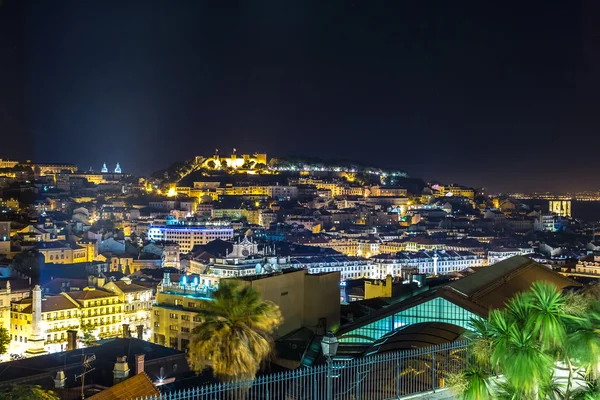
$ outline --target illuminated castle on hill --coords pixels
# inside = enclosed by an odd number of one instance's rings
[[[267,157],[266,153],[245,154],[239,155],[236,154],[236,149],[234,148],[230,157],[221,157],[216,148],[214,156],[206,158],[198,155],[195,159],[195,163],[200,165],[202,167],[210,169],[221,169],[225,168],[242,169],[253,169],[260,165],[261,163],[264,168],[267,164]]]

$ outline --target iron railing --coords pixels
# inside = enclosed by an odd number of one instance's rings
[[[332,400],[377,400],[396,399],[420,393],[435,391],[444,387],[448,374],[464,371],[468,364],[468,351],[466,342],[454,342],[431,347],[379,354],[345,361],[335,360],[331,366],[331,378],[333,389]],[[215,384],[189,389],[164,393],[157,396],[139,398],[135,400],[228,400],[232,399],[257,400],[327,400],[328,365],[320,365],[313,367],[300,369],[258,377],[252,381],[241,381]]]

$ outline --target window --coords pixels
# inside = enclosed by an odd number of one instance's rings
[[[179,329],[180,328],[176,325],[170,325],[170,330],[173,331],[178,331]]]
[[[182,321],[189,321],[190,319],[189,315],[182,315],[181,318]]]
[[[201,322],[201,320],[200,316],[194,316],[193,318],[193,322]]]
[[[170,318],[173,319],[178,319],[178,315],[174,313],[170,313]]]
[[[184,333],[188,333],[190,332],[190,328],[188,327],[181,327],[181,332]]]
[[[159,322],[154,322],[154,328],[159,328]]]

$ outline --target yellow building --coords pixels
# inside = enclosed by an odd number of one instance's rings
[[[272,301],[280,307],[284,322],[278,329],[276,336],[283,336],[304,326],[312,330],[320,329],[331,329],[339,326],[340,316],[339,290],[340,272],[309,274],[307,270],[296,270],[289,272],[249,276],[242,278],[231,278],[241,285],[250,286],[259,292],[263,299]],[[202,322],[197,312],[207,301],[211,301],[210,290],[196,290],[198,282],[188,282],[184,280],[177,282],[171,282],[169,273],[165,273],[152,313],[152,342],[185,351],[189,347],[191,331]]]
[[[82,238],[84,239],[79,240],[77,244],[82,247],[85,248],[86,254],[86,262],[91,262],[96,261],[98,256],[97,247],[97,241],[94,239]]]
[[[75,331],[78,337],[82,337],[86,330],[96,338],[105,338],[123,336],[122,324],[133,324],[131,331],[135,331],[137,325],[143,325],[147,336],[150,317],[150,309],[152,305],[150,289],[122,281],[108,283],[105,288],[87,287],[80,291],[63,292],[58,295],[43,297],[39,284],[34,288],[32,296],[11,302],[10,310],[9,327],[11,338],[10,352],[21,354],[37,355],[67,350],[68,331]],[[103,285],[103,280],[97,280],[98,285]],[[0,300],[4,300],[1,291]]]
[[[127,275],[133,272],[133,257],[120,256],[116,255],[112,255],[110,258],[110,272],[120,272]]]
[[[558,215],[558,216],[570,218],[571,216],[571,200],[549,200],[549,212]]]
[[[11,294],[11,288],[8,280],[5,289],[0,289],[0,326],[10,331],[11,326],[10,323],[11,317],[10,319]]]
[[[153,308],[151,319],[152,323],[152,341],[155,343],[184,351],[187,351],[190,341],[190,335],[194,327],[198,325],[201,321],[197,313],[205,301],[212,301],[208,293],[192,289],[190,284],[189,291],[185,290],[188,285],[180,285],[180,282],[171,283],[169,272],[165,274],[156,297],[156,303]]]
[[[473,188],[463,186],[455,185],[451,185],[445,186],[437,185],[433,187],[438,190],[440,195],[445,196],[455,196],[464,197],[474,201],[475,193]]]
[[[45,256],[45,263],[66,264],[88,262],[88,247],[83,247],[79,245],[62,241],[54,241],[52,242],[41,242],[36,244],[35,249]]]
[[[364,286],[364,300],[382,297],[385,298],[392,298],[393,279],[391,275],[387,275],[385,282],[379,281],[375,281],[371,282],[369,281],[365,281]]]
[[[89,183],[98,184],[102,184],[107,182],[102,174],[86,173],[74,173],[70,175],[69,176],[69,177],[76,178],[81,178],[86,179]]]
[[[406,243],[403,241],[395,240],[391,240],[393,241],[385,241],[381,243],[380,242],[380,247],[379,249],[381,254],[393,254],[397,253],[406,249]]]
[[[67,330],[78,330],[80,325],[78,304],[64,294],[53,296],[41,297],[41,291],[37,285],[32,296],[12,303],[11,308],[10,328],[11,340],[10,351],[20,354],[26,353],[33,355],[66,350],[67,346]],[[41,312],[40,318],[36,320],[34,316],[35,303]],[[37,335],[39,340],[35,340]]]
[[[116,282],[108,282],[103,288],[118,295],[119,301],[123,303],[123,323],[129,325],[130,333],[136,332],[139,326],[142,326],[143,338],[149,341],[151,330],[151,312],[153,304],[152,289],[150,288],[132,283],[129,278],[123,278]]]
[[[12,168],[14,167],[19,163],[16,161],[2,159],[0,159],[0,168]]]
[[[19,211],[20,209],[18,200],[12,198],[6,200],[0,199],[0,208],[12,210],[10,211]]]
[[[124,301],[120,300],[118,294],[109,291],[105,289],[92,287],[88,287],[81,291],[62,293],[62,294],[76,303],[80,310],[80,314],[82,325],[92,325],[94,328],[94,335],[100,338],[114,337],[122,334],[121,326],[123,322],[123,311]]]

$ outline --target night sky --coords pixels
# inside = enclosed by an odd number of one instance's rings
[[[216,147],[227,154],[233,146],[240,152],[264,151],[271,155],[297,155],[349,159],[407,170],[409,175],[506,191],[599,189],[600,103],[600,5],[598,1],[463,2],[457,1],[329,1],[321,0],[229,1],[156,0],[52,1],[0,0],[0,157],[77,163],[82,169],[120,162],[125,172],[148,173],[179,160],[212,153]]]

